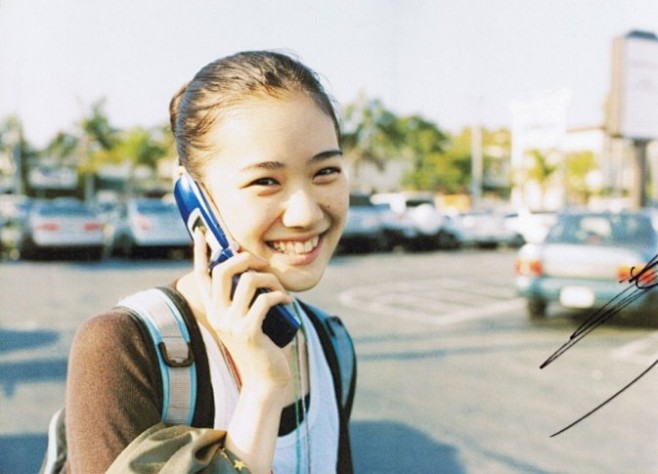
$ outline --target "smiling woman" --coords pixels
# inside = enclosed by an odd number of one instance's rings
[[[338,320],[292,297],[288,292],[309,290],[319,282],[341,236],[347,212],[349,188],[340,147],[338,121],[331,101],[313,72],[297,60],[278,53],[261,51],[241,53],[207,64],[171,101],[171,122],[181,165],[181,180],[188,181],[208,210],[204,219],[216,218],[226,237],[215,235],[221,230],[198,220],[195,206],[188,210],[186,197],[176,194],[194,241],[194,268],[169,287],[189,321],[192,353],[198,363],[196,407],[191,422],[168,428],[161,424],[165,396],[154,382],[159,379],[157,360],[141,337],[138,323],[124,310],[118,308],[88,321],[78,333],[73,344],[67,391],[69,463],[73,471],[91,472],[134,469],[142,462],[155,462],[149,447],[156,443],[161,468],[189,472],[208,467],[223,472],[248,467],[251,472],[352,472],[348,425],[355,384],[353,360],[340,361],[353,356],[351,339]],[[270,312],[283,305],[296,321],[292,342],[282,344],[265,329]],[[340,353],[333,348],[338,334],[342,335]],[[87,433],[98,433],[104,443],[99,443]],[[330,321],[337,331],[325,329]],[[181,443],[181,433],[190,435]],[[224,247],[216,252],[217,241]]]

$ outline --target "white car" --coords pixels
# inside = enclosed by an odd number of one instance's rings
[[[156,251],[182,250],[189,253],[191,246],[191,238],[175,203],[166,200],[154,198],[131,199],[122,210],[114,234],[112,249],[113,253],[126,256],[133,256],[139,254],[152,254]]]
[[[103,224],[93,210],[76,199],[55,199],[35,203],[30,209],[23,224],[18,242],[18,250],[21,258],[52,257],[64,256],[64,252],[73,251],[82,251],[87,258],[97,260],[102,258],[104,246]]]
[[[524,242],[523,236],[514,229],[510,227],[506,221],[504,214],[494,211],[473,211],[461,214],[454,218],[454,228],[462,245],[467,245],[484,248],[495,248],[502,245],[517,247],[521,246]]]
[[[394,245],[400,245],[411,250],[440,248],[447,241],[456,242],[444,233],[448,232],[444,226],[445,218],[436,207],[432,193],[414,192],[403,192],[399,193],[384,193],[372,195],[372,202],[378,205],[388,205],[392,213],[391,217],[385,220],[384,224],[387,238]]]

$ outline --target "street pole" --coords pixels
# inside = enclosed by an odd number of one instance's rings
[[[22,160],[23,156],[22,143],[22,130],[19,125],[12,131],[11,136],[13,144],[12,145],[12,156],[15,168],[14,177],[14,195],[20,195],[24,194],[24,172],[23,167],[24,165]]]
[[[649,181],[648,178],[648,173],[647,150],[650,140],[644,139],[635,139],[633,141],[635,158],[636,162],[633,187],[631,195],[632,199],[632,204],[634,208],[640,208],[648,206],[648,197],[647,190]]]
[[[482,163],[483,159],[482,154],[482,126],[477,122],[472,128],[471,137],[471,150],[472,172],[471,186],[472,206],[475,209],[479,207],[481,203],[482,191],[482,172],[483,167]]]

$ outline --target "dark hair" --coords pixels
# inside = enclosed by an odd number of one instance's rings
[[[207,161],[208,155],[217,151],[216,146],[206,140],[208,134],[222,119],[231,108],[252,101],[273,98],[282,98],[295,93],[304,93],[314,101],[320,109],[332,119],[337,134],[340,139],[340,129],[337,115],[331,99],[325,91],[316,73],[299,61],[285,54],[269,51],[246,51],[211,62],[200,70],[189,83],[185,85],[175,94],[170,103],[170,120],[180,164],[184,166],[194,179],[201,179],[204,165]]]

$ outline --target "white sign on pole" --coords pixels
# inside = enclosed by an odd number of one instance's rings
[[[613,41],[612,84],[611,92],[608,130],[611,135],[638,140],[649,140],[658,138],[658,37],[652,33],[632,32],[623,37],[617,38]]]

